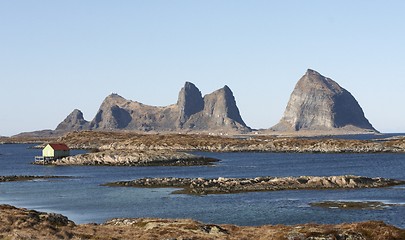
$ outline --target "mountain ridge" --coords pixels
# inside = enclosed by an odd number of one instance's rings
[[[243,121],[236,103],[233,93],[229,87],[225,85],[224,87],[204,96],[203,96],[198,88],[191,82],[186,82],[184,86],[180,91],[177,103],[162,107],[148,105],[138,102],[126,99],[115,93],[108,95],[102,103],[95,117],[90,121],[84,120],[83,115],[80,110],[76,109],[57,126],[56,130],[61,131],[84,130],[126,130],[149,131],[188,131],[192,130],[205,131],[234,132],[247,132],[252,131]]]

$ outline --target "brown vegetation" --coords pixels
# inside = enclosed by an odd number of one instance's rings
[[[187,219],[114,219],[102,224],[87,224],[77,225],[60,214],[44,213],[31,210],[17,208],[7,205],[0,205],[0,239],[118,239],[137,239],[141,240],[168,239],[222,239],[226,240],[241,239],[262,239],[285,240],[292,239],[296,240],[313,239],[324,240],[341,239],[364,240],[405,240],[405,230],[390,226],[382,222],[373,221],[358,223],[352,223],[333,225],[308,224],[291,226],[274,226],[268,225],[253,227],[247,227],[231,225],[223,225],[207,224]]]
[[[375,140],[356,140],[329,138],[320,138],[278,137],[270,135],[252,135],[222,136],[205,134],[167,133],[145,133],[129,131],[78,131],[68,133],[58,139],[52,138],[31,138],[27,137],[21,138],[3,138],[4,143],[48,142],[55,141],[66,143],[72,148],[83,149],[118,150],[167,150],[231,152],[246,151],[287,152],[293,152],[358,153],[389,152],[396,152],[405,153],[405,138],[401,137],[393,139]]]
[[[217,136],[202,134],[143,134],[131,132],[111,132],[84,131],[80,132],[71,132],[57,140],[66,143],[73,148],[86,148],[84,149],[98,148],[105,150],[176,150],[199,151],[218,151],[223,152],[252,151],[287,152],[316,152],[339,153],[352,152],[356,153],[377,152],[405,152],[405,138],[375,141],[371,140],[351,140],[327,138],[323,139],[293,138],[286,137],[282,138],[271,136],[249,136],[241,135],[241,137]]]

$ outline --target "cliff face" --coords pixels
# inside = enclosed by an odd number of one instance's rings
[[[180,91],[177,103],[177,107],[178,107],[180,111],[179,120],[179,127],[183,127],[184,123],[188,121],[191,116],[203,110],[204,108],[204,101],[201,93],[197,87],[193,84],[189,82],[186,82],[184,87]]]
[[[239,113],[233,93],[227,86],[203,97],[197,87],[190,82],[186,82],[184,87],[180,91],[178,100],[176,104],[163,107],[150,106],[137,102],[128,100],[116,94],[112,94],[106,97],[99,109],[94,119],[89,123],[82,118],[70,116],[58,125],[58,130],[83,130],[87,129],[94,130],[126,130],[155,131],[197,130],[202,131],[218,130],[226,132],[233,131],[249,131],[250,129],[243,121]]]
[[[354,97],[346,90],[340,86],[336,82],[329,78],[323,76],[317,72],[309,69],[296,85],[293,91],[283,116],[279,123],[271,128],[276,131],[323,130],[340,130],[361,131],[363,130],[376,131],[370,123],[365,117],[362,109]]]
[[[210,94],[204,96],[203,100],[204,104],[203,110],[193,115],[184,125],[188,129],[204,130],[205,125],[210,129],[220,129],[224,130],[229,129],[245,130],[248,128],[241,117],[234,97],[232,92],[228,86],[224,86],[224,87]]]

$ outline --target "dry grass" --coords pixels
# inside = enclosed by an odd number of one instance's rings
[[[213,239],[237,240],[244,239],[267,239],[282,240],[295,239],[299,240],[304,239],[341,239],[364,240],[401,240],[405,239],[405,230],[400,229],[387,225],[382,222],[372,221],[368,222],[333,225],[324,225],[310,224],[291,226],[286,226],[278,225],[274,226],[268,225],[256,227],[246,227],[231,225],[220,225],[206,224],[187,219],[117,219],[101,225],[95,224],[89,224],[77,225],[60,215],[48,214],[25,209],[21,209],[6,205],[0,205],[0,239],[115,239],[137,239],[141,240],[164,239],[200,239],[204,240]]]
[[[227,151],[231,152],[240,151],[260,151],[283,152],[368,152],[405,152],[405,138],[375,141],[367,140],[351,140],[327,138],[315,139],[287,137],[277,137],[270,135],[240,135],[236,137],[226,136],[217,136],[205,134],[167,133],[144,133],[128,131],[113,131],[109,132],[101,131],[81,131],[68,133],[60,138],[43,139],[24,137],[26,138],[10,138],[4,141],[15,142],[28,142],[33,141],[37,142],[41,140],[45,142],[54,141],[64,142],[72,148],[95,149],[128,149],[132,150],[151,149],[189,150],[212,151]]]

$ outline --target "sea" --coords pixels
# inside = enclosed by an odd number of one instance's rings
[[[77,223],[102,223],[113,218],[143,218],[147,217],[170,218],[189,218],[208,223],[252,226],[268,224],[282,224],[289,225],[309,223],[335,224],[339,223],[378,220],[405,229],[405,185],[376,189],[304,190],[294,190],[229,194],[217,194],[200,196],[171,193],[177,189],[162,188],[105,187],[101,185],[108,182],[137,179],[144,177],[194,177],[215,178],[222,177],[301,176],[360,175],[370,177],[381,177],[405,180],[405,154],[391,153],[365,154],[254,153],[224,153],[194,152],[201,155],[222,160],[212,166],[164,167],[63,166],[53,166],[33,165],[34,156],[41,155],[41,150],[35,149],[29,144],[0,144],[0,176],[19,175],[64,176],[68,178],[25,181],[21,182],[0,182],[0,204],[7,204],[40,211],[61,213]],[[345,209],[312,207],[310,203],[322,201],[377,201],[393,205],[380,209]],[[85,151],[73,151],[74,155]]]

